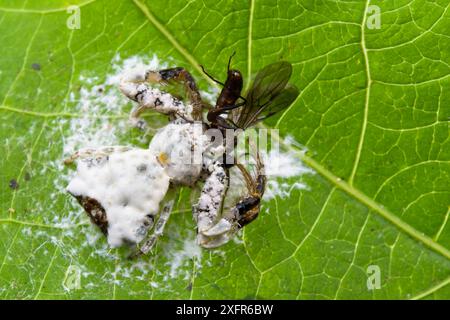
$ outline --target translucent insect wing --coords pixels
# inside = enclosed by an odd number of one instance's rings
[[[257,120],[257,116],[262,113],[264,109],[269,107],[283,91],[286,87],[292,73],[292,65],[288,62],[282,61],[268,65],[258,72],[252,85],[247,95],[247,102],[245,106],[239,110],[235,118],[238,126],[245,129],[252,125]],[[286,99],[294,93],[291,89],[286,94],[282,95],[282,99],[277,102],[277,109],[279,110],[282,105],[281,102]],[[267,113],[274,114],[271,112],[264,112]],[[289,101],[295,100],[295,98]]]

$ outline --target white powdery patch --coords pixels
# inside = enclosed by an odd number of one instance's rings
[[[152,58],[147,57],[133,56],[122,61],[118,53],[112,60],[111,72],[107,74],[103,83],[98,76],[80,75],[81,90],[70,92],[67,102],[75,105],[71,113],[78,115],[67,119],[58,119],[52,122],[52,126],[62,137],[62,146],[61,155],[44,167],[39,174],[44,175],[50,170],[59,173],[58,177],[54,182],[54,192],[49,195],[51,200],[55,200],[66,192],[66,188],[74,173],[71,169],[67,172],[62,160],[67,158],[80,149],[87,148],[97,148],[110,145],[118,145],[119,137],[129,131],[128,114],[122,111],[124,107],[130,101],[117,89],[124,70],[149,67],[157,69],[166,67],[167,63],[161,63],[155,54]],[[66,233],[70,233],[71,228],[79,222],[82,216],[80,206],[68,203],[64,214],[55,215],[51,220],[47,218],[46,223],[53,224],[59,227],[67,228]],[[51,210],[48,206],[45,210]],[[91,235],[87,237],[92,239]]]
[[[185,229],[182,233],[185,240],[181,246],[177,246],[174,234],[178,233],[176,226],[170,232],[169,242],[165,244],[165,253],[168,259],[168,264],[164,270],[156,270],[153,261],[145,262],[141,260],[133,261],[130,265],[119,263],[113,273],[107,272],[102,276],[92,273],[79,259],[81,252],[90,252],[91,259],[106,259],[109,263],[117,258],[108,245],[100,231],[88,221],[86,214],[76,201],[66,201],[63,210],[54,208],[53,203],[60,203],[61,198],[67,195],[66,189],[72,177],[76,174],[75,170],[69,170],[64,166],[63,161],[77,151],[85,148],[91,148],[95,149],[100,147],[120,144],[120,138],[130,130],[129,117],[128,112],[123,109],[131,101],[119,91],[119,84],[124,72],[146,69],[160,70],[169,67],[168,62],[161,62],[155,54],[151,57],[133,56],[123,60],[118,53],[112,60],[111,70],[102,81],[98,76],[92,76],[87,73],[80,76],[81,89],[70,93],[66,104],[75,106],[69,111],[78,116],[62,119],[57,119],[51,124],[55,135],[62,135],[62,144],[61,153],[43,169],[42,176],[50,171],[57,173],[53,188],[54,192],[50,194],[51,203],[39,205],[38,212],[54,212],[54,215],[45,217],[45,223],[63,228],[62,239],[76,239],[79,244],[75,246],[73,242],[57,241],[46,232],[42,231],[32,233],[34,237],[40,238],[43,243],[50,241],[57,244],[62,254],[75,264],[79,261],[80,265],[76,264],[82,271],[82,286],[92,290],[103,282],[109,283],[113,282],[117,285],[123,285],[125,279],[130,278],[148,281],[148,273],[151,272],[166,279],[171,278],[178,278],[189,279],[192,275],[193,262],[197,271],[201,266],[202,250],[196,243],[195,234],[187,229],[188,236],[184,237]],[[206,92],[202,92],[208,102],[215,104],[216,88],[212,87]],[[149,285],[160,290],[171,290],[170,284],[152,281]],[[174,65],[172,58],[168,58],[169,64]],[[31,232],[26,229],[25,233]],[[47,256],[52,253],[46,252]]]
[[[185,280],[189,280],[192,276],[193,265],[196,271],[202,267],[201,261],[202,257],[202,250],[200,246],[196,243],[196,237],[191,231],[185,238],[182,248],[177,250],[169,250],[167,257],[169,262],[167,264],[170,269],[164,276],[164,280],[167,280],[169,278],[177,278],[181,277]]]
[[[291,152],[283,152],[272,150],[266,155],[264,160],[265,166],[265,172],[269,179],[272,178],[288,178],[302,175],[306,173],[313,173],[312,169],[304,165],[296,154]]]
[[[110,85],[118,86],[122,77],[125,73],[130,74],[138,72],[138,73],[142,73],[142,70],[157,70],[164,69],[168,67],[168,63],[160,61],[160,59],[154,54],[151,58],[139,56],[133,56],[126,59],[122,61],[119,54],[117,54],[113,59],[112,69],[115,73],[107,75],[105,84]]]
[[[105,83],[99,83],[99,77],[94,77],[80,76],[80,80],[84,85],[81,89],[78,96],[72,92],[68,101],[76,103],[75,112],[81,116],[70,119],[70,129],[65,131],[71,134],[64,138],[63,156],[66,157],[81,148],[95,148],[103,146],[117,144],[119,135],[126,132],[129,128],[127,120],[129,116],[121,110],[129,101],[118,89],[120,81],[125,72],[130,72],[130,70],[155,69],[167,68],[167,63],[161,63],[156,55],[151,58],[137,56],[133,56],[122,61],[118,53],[113,59],[111,68],[113,72],[106,75]],[[112,117],[123,116],[120,121],[113,121]]]
[[[310,168],[304,165],[296,154],[292,152],[283,152],[279,150],[272,150],[268,153],[263,155],[265,167],[265,171],[267,178],[267,183],[265,193],[263,199],[268,200],[278,197],[283,198],[289,197],[291,192],[295,189],[299,190],[308,189],[307,185],[301,181],[304,174],[314,174],[314,171]],[[294,143],[292,139],[288,137],[284,142],[289,145]],[[298,181],[291,183],[285,180],[296,177]]]

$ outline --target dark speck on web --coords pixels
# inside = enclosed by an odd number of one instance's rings
[[[33,69],[37,71],[40,71],[41,69],[41,65],[38,63],[34,63],[31,65],[32,69]]]
[[[9,187],[14,190],[18,189],[19,185],[17,181],[18,180],[12,179],[9,182]]]

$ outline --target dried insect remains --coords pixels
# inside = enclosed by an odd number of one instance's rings
[[[197,243],[204,248],[214,248],[227,243],[238,230],[255,219],[259,215],[261,198],[264,193],[266,181],[263,162],[257,150],[254,157],[255,163],[251,170],[230,155],[229,147],[234,150],[239,133],[248,128],[287,107],[295,100],[299,93],[295,87],[288,84],[293,68],[289,62],[279,62],[268,65],[258,72],[246,95],[242,97],[243,79],[240,71],[231,69],[229,58],[227,80],[223,83],[210,77],[223,86],[215,106],[208,108],[200,94],[194,79],[188,71],[179,67],[161,70],[135,70],[124,75],[120,84],[121,93],[137,103],[129,118],[135,126],[142,127],[147,124],[139,117],[144,111],[152,110],[169,116],[169,123],[157,131],[147,149],[119,146],[110,146],[94,149],[83,149],[76,152],[65,163],[77,162],[77,171],[66,189],[85,209],[91,219],[107,235],[109,246],[116,247],[126,244],[138,245],[135,255],[145,254],[150,251],[163,232],[173,207],[172,190],[179,186],[197,187],[202,185],[199,199],[193,206],[193,216],[197,226]],[[237,171],[246,188],[231,206],[224,206],[232,176]],[[173,83],[184,85],[185,100],[160,89]],[[204,112],[208,109],[205,120]]]

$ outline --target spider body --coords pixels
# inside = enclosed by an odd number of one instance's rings
[[[184,69],[180,67],[156,71],[152,70],[139,70],[126,74],[121,81],[120,91],[137,104],[130,116],[132,123],[139,127],[146,125],[139,117],[144,110],[152,110],[169,116],[169,123],[157,131],[147,149],[124,147],[109,147],[77,151],[66,163],[77,161],[77,172],[67,189],[85,209],[93,222],[98,225],[107,237],[110,245],[116,247],[128,243],[141,245],[135,255],[140,255],[149,252],[163,232],[172,208],[173,200],[164,200],[170,189],[179,186],[194,187],[199,184],[203,184],[199,199],[193,206],[193,216],[197,226],[197,243],[204,248],[214,248],[227,243],[238,230],[255,219],[258,215],[266,181],[262,161],[257,152],[255,168],[251,174],[240,162],[224,163],[226,144],[212,141],[209,130],[215,129],[222,133],[229,128],[245,129],[273,111],[256,108],[255,87],[245,99],[241,95],[243,83],[241,72],[230,69],[228,65],[228,76],[215,107],[208,111],[207,122],[203,120],[203,102],[193,77]],[[230,170],[233,166],[238,168],[247,190],[229,209],[223,206],[230,180]],[[165,85],[172,81],[178,82],[184,85],[188,103],[150,85],[156,83]],[[263,107],[270,106],[275,98],[286,93],[282,90],[272,92],[269,101]],[[271,75],[263,74],[264,80]],[[261,97],[267,99],[266,94]],[[241,112],[234,112],[240,108]]]

